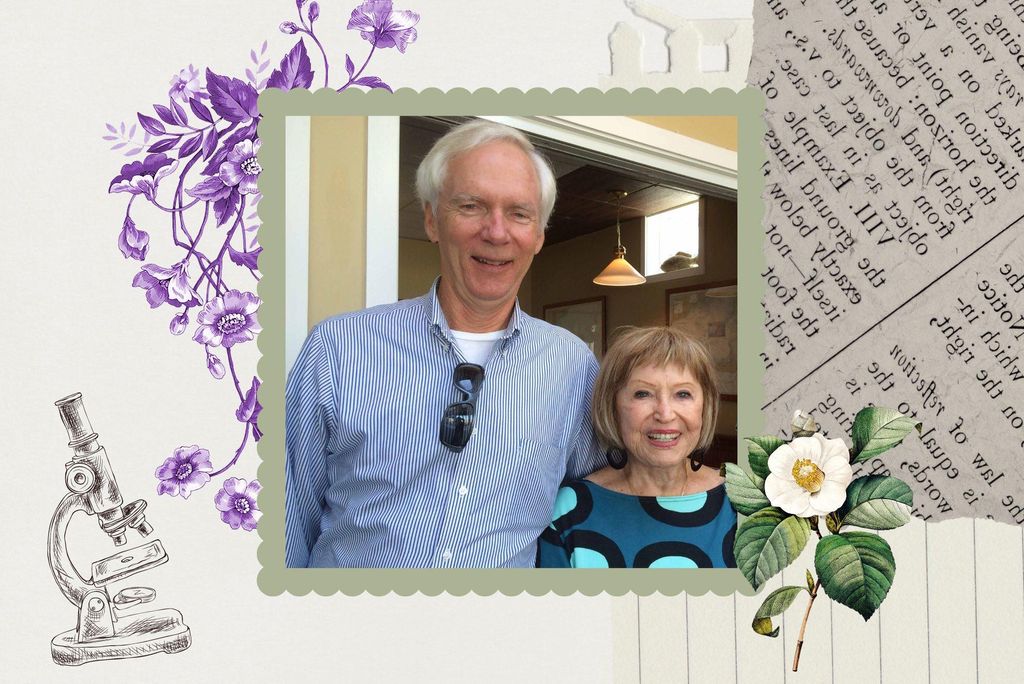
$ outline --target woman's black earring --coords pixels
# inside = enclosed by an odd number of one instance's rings
[[[692,471],[696,472],[702,467],[706,450],[702,448],[703,449],[698,449],[691,453],[689,457],[692,463],[690,463]]]
[[[627,463],[628,457],[627,453],[620,449],[613,449],[608,450],[606,453],[606,459],[610,467],[619,470],[623,469]]]

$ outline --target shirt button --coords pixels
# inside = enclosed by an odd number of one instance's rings
[[[451,551],[449,550],[445,550],[442,555],[442,558],[447,561],[451,559],[453,555]]]
[[[461,498],[467,494],[468,494],[468,488],[464,485],[458,489],[458,493]]]

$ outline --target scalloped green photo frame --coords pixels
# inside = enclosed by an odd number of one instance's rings
[[[513,569],[297,569],[284,566],[285,220],[285,120],[289,116],[489,115],[722,115],[738,117],[737,225],[738,229],[738,435],[761,433],[763,323],[761,313],[763,254],[761,250],[763,95],[750,87],[738,93],[730,90],[651,91],[545,90],[453,90],[344,92],[295,90],[287,92],[270,89],[260,96],[260,189],[264,196],[259,206],[262,280],[259,285],[261,332],[258,337],[261,405],[260,427],[264,434],[258,446],[261,508],[258,587],[266,594],[374,594],[494,594],[601,594],[705,594],[754,593],[738,570],[617,569],[613,570]],[[745,466],[746,449],[738,449],[741,464]]]

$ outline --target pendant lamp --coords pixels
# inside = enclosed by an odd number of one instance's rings
[[[627,195],[626,191],[616,190],[612,194],[617,203],[616,222],[617,245],[614,258],[602,272],[592,280],[596,284],[606,286],[628,286],[646,283],[646,278],[635,269],[625,258],[626,251],[621,242],[621,228],[620,223],[621,199]]]

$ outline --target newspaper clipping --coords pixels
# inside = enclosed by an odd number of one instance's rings
[[[870,403],[894,408],[923,422],[922,434],[907,438],[898,458],[861,463],[861,472],[896,475],[914,487],[914,514],[928,521],[970,516],[1024,525],[1024,206],[1020,186],[1024,181],[1024,0],[836,0],[832,2],[769,0],[755,4],[755,45],[748,80],[765,94],[767,107],[764,237],[765,426],[787,425],[795,408],[810,412],[828,433],[848,434],[856,411]]]

